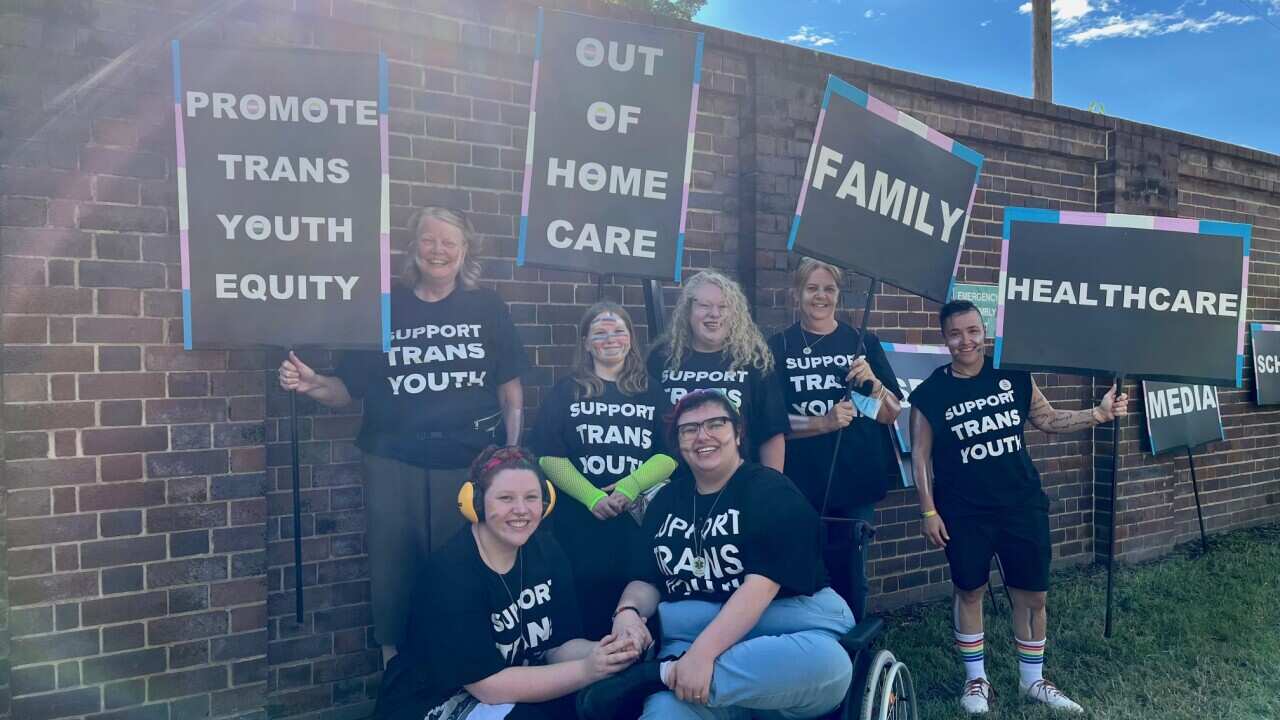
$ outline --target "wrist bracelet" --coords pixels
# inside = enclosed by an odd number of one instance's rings
[[[619,614],[625,611],[630,610],[636,613],[638,617],[643,618],[636,607],[629,605],[617,608],[614,612],[612,616],[613,619],[616,619]]]
[[[921,513],[921,517],[925,519],[937,516],[938,512],[935,510],[926,511]]]

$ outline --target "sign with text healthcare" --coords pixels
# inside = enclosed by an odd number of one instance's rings
[[[1249,225],[1193,219],[1005,208],[994,360],[995,367],[1109,375],[1116,372],[1151,380],[1241,386],[1251,229]]]
[[[1153,455],[1180,448],[1192,449],[1209,442],[1225,440],[1216,386],[1180,384],[1153,381],[1143,381],[1147,429]]]
[[[172,49],[185,348],[229,348],[322,346],[334,348],[386,348],[390,335],[389,197],[386,62],[377,55],[297,49],[208,49],[185,47],[175,40]]]
[[[940,302],[945,301],[957,267],[983,159],[978,153],[836,77],[829,76],[790,232],[788,247]]]
[[[1262,406],[1280,404],[1280,325],[1273,324],[1251,323],[1252,333],[1256,404]]]
[[[903,396],[902,407],[894,426],[894,444],[898,459],[904,487],[911,487],[914,483],[910,459],[911,446],[910,425],[910,394],[939,367],[950,362],[949,350],[944,346],[882,343],[888,362],[893,369]]]
[[[692,158],[703,43],[703,34],[603,19],[574,13],[539,9],[530,105],[517,264],[680,281],[692,167]]]

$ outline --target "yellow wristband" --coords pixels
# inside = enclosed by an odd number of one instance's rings
[[[921,516],[925,519],[939,515],[936,510],[929,510],[931,511],[922,512]]]

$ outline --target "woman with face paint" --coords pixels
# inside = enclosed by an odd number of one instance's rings
[[[612,605],[630,578],[617,559],[638,539],[639,527],[631,512],[646,490],[665,481],[675,467],[675,460],[660,453],[660,415],[664,407],[659,387],[649,382],[640,351],[632,338],[630,314],[616,303],[604,301],[589,307],[579,325],[580,342],[572,374],[559,382],[542,402],[533,434],[533,447],[542,457],[539,463],[566,499],[550,524],[571,562],[583,612],[585,637],[597,638],[609,633]]]
[[[791,430],[780,387],[774,377],[774,358],[750,315],[746,299],[736,282],[715,271],[705,269],[687,282],[673,311],[670,330],[649,355],[648,364],[650,376],[659,379],[667,397],[668,407],[672,407],[688,392],[698,389],[720,389],[738,407],[744,418],[746,435],[743,456],[781,472],[786,452],[784,434]]]
[[[464,214],[453,209],[426,207],[413,217],[400,280],[392,289],[390,352],[345,352],[334,376],[320,375],[292,353],[278,368],[281,388],[299,392],[328,407],[344,407],[354,399],[364,400],[364,417],[356,444],[362,450],[374,634],[388,661],[405,636],[412,584],[428,554],[463,524],[455,509],[457,491],[466,478],[466,469],[481,450],[494,442],[519,442],[522,426],[523,394],[520,374],[529,364],[504,301],[493,291],[476,286],[480,273],[476,232]]]
[[[901,409],[897,380],[876,335],[867,333],[859,348],[858,330],[837,319],[842,271],[831,264],[804,257],[794,273],[792,294],[800,320],[770,339],[770,347],[779,365],[778,375],[791,420],[785,473],[802,490],[815,509],[829,517],[873,523],[875,504],[887,495],[890,457],[885,426],[894,423]],[[847,600],[859,621],[864,616],[868,586],[865,571],[870,539],[862,536],[861,527],[852,522],[826,522],[823,553],[834,589]],[[865,388],[870,383],[869,396],[851,396],[847,387]],[[842,433],[834,474],[830,474],[837,436]]]
[[[384,672],[374,716],[380,720],[557,720],[574,716],[574,691],[629,666],[638,657],[632,642],[606,637],[595,643],[582,639],[572,577],[563,552],[553,536],[535,532],[545,516],[560,510],[531,453],[518,448],[491,448],[481,453],[471,467],[470,481],[458,498],[458,508],[471,524],[455,533],[426,563],[413,593],[413,611],[406,643]]]

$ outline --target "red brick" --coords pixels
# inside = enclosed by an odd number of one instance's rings
[[[138,290],[118,289],[101,289],[96,291],[98,296],[97,301],[97,315],[128,316],[138,316],[141,311],[141,294]]]
[[[86,427],[95,424],[93,404],[88,402],[67,402],[65,403],[37,403],[9,404],[4,407],[4,416],[7,429],[15,431]]]
[[[146,524],[148,533],[170,532],[201,528],[222,527],[227,525],[227,503],[212,503],[201,505],[177,506],[154,508],[147,510]]]
[[[148,699],[152,701],[192,695],[226,688],[228,669],[225,665],[148,677]]]
[[[141,623],[132,623],[102,628],[102,649],[104,653],[111,653],[142,647],[145,643],[145,626]],[[89,662],[86,662],[86,675],[88,674],[87,667]]]
[[[84,287],[146,289],[166,287],[166,274],[164,265],[151,263],[82,260],[79,264],[79,284]]]
[[[142,402],[137,400],[123,400],[121,401],[105,401],[101,403],[99,413],[100,424],[106,426],[124,426],[141,425],[143,417],[142,413],[143,407]]]
[[[107,567],[159,560],[166,558],[166,544],[163,536],[143,536],[138,537],[82,543],[81,548],[81,564],[84,569]]]
[[[222,351],[185,351],[180,347],[158,346],[156,347],[147,347],[145,352],[146,366],[148,370],[224,370],[227,366],[227,353]]]
[[[98,351],[98,370],[103,372],[136,371],[141,370],[141,352],[138,346],[122,346],[118,347],[106,346],[99,346]]]
[[[95,234],[95,247],[97,251],[97,257],[106,260],[125,260],[138,261],[141,257],[141,236],[134,234],[127,234],[108,232]],[[130,182],[126,180],[122,182]]]
[[[91,539],[97,537],[97,519],[95,515],[78,515],[38,518],[10,519],[7,524],[7,536],[8,546],[12,548],[37,545],[45,545]]]
[[[209,582],[227,579],[227,559],[222,556],[203,558],[152,563],[147,566],[147,585],[150,589]]]
[[[87,233],[65,228],[46,229],[42,228],[7,228],[0,228],[0,254],[7,255],[46,257],[66,257],[77,258],[90,257],[92,253],[91,236]]]
[[[219,422],[227,420],[227,401],[222,399],[194,399],[156,400],[147,400],[146,405],[146,420],[148,424],[172,424],[206,422]]]
[[[82,667],[82,681],[86,684],[96,684],[114,680],[143,676],[163,672],[167,666],[165,649],[160,648],[142,650],[105,655],[85,660]]]
[[[74,486],[68,486],[54,488],[52,492],[53,498],[53,513],[59,515],[73,513],[77,511],[77,505],[76,490]]]
[[[173,372],[167,374],[168,394],[170,398],[195,397],[210,396],[209,374],[201,372]],[[215,392],[216,396],[224,393]]]
[[[68,315],[87,314],[93,312],[93,291],[89,289],[62,287],[0,287],[0,305],[6,308],[6,313],[53,315]]]
[[[82,343],[156,343],[163,342],[164,327],[161,320],[146,318],[137,318],[82,317],[76,319],[76,340]]]
[[[44,720],[97,712],[100,708],[100,697],[98,688],[82,688],[67,691],[13,698],[11,709],[13,717],[25,720]]]
[[[12,432],[5,434],[5,457],[14,460],[46,457],[50,454],[49,435],[45,432]],[[12,508],[9,514],[12,518]]]
[[[82,623],[86,626],[92,626],[118,623],[162,616],[167,613],[167,594],[161,591],[138,594],[124,595],[86,601],[81,604]]]
[[[96,481],[96,464],[92,458],[77,458],[73,459],[9,461],[5,467],[5,481],[9,488],[30,488],[91,483]]]
[[[47,323],[46,318],[39,316],[2,315],[0,319],[0,341],[9,344],[42,344],[48,342]]]
[[[4,286],[47,286],[46,260],[35,258],[7,257],[0,267],[0,283]]]
[[[52,553],[48,547],[21,549],[10,549],[7,553],[6,560],[9,578],[15,578],[34,575],[44,575],[54,572]]]
[[[228,458],[226,450],[206,450],[204,451],[192,451],[157,453],[151,453],[146,456],[147,477],[161,478],[198,475],[225,474],[228,469]]]
[[[104,176],[99,176],[94,179],[93,199],[102,202],[129,204],[135,205],[140,202],[140,184],[136,179]]]
[[[68,372],[89,372],[95,370],[93,348],[79,347],[16,346],[4,347],[3,360],[6,373],[45,373]]]
[[[125,398],[163,397],[165,392],[165,379],[163,374],[155,373],[104,373],[92,375],[80,375],[79,380],[79,396],[86,400]]]
[[[37,227],[45,225],[47,217],[47,200],[40,198],[32,198],[12,196],[0,196],[0,217],[5,225]]]
[[[11,578],[8,584],[9,600],[13,607],[96,596],[98,592],[98,574],[94,572],[82,572],[80,573],[68,573],[32,578],[15,579]]]
[[[61,374],[51,376],[49,382],[51,399],[55,401],[70,401],[76,399],[76,379],[74,374]]]
[[[82,451],[86,455],[116,454],[134,452],[146,452],[164,450],[168,449],[168,434],[164,427],[130,427],[98,430],[92,429],[84,430],[81,435]]]
[[[80,150],[80,166],[85,172],[110,175],[116,175],[146,179],[153,178],[163,178],[167,175],[164,157],[158,154],[89,146]]]

